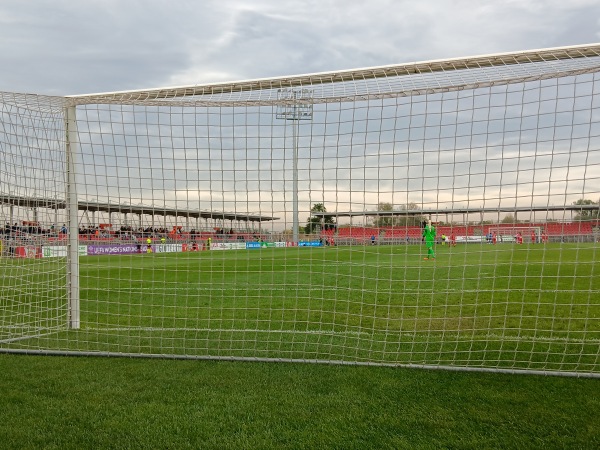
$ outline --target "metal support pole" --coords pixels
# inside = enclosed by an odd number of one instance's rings
[[[299,241],[299,217],[298,194],[298,140],[299,130],[297,130],[298,125],[298,119],[293,122],[293,167],[293,241],[296,245]],[[294,110],[297,108],[294,104]],[[293,115],[296,115],[295,111]]]
[[[66,169],[67,173],[66,188],[67,212],[68,221],[67,272],[67,282],[69,310],[68,319],[68,327],[71,329],[80,329],[80,296],[79,273],[79,242],[78,238],[79,234],[78,223],[78,202],[76,184],[76,157],[78,149],[78,140],[76,124],[76,108],[72,106],[66,108]]]
[[[293,144],[293,184],[292,201],[293,205],[292,230],[292,235],[293,243],[297,245],[299,240],[299,185],[298,181],[299,137],[299,120],[312,120],[312,98],[313,92],[308,89],[280,89],[278,92],[278,98],[284,102],[278,109],[276,117],[280,119],[293,120],[292,132]]]

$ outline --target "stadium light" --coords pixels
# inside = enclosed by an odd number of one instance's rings
[[[312,103],[313,91],[308,89],[296,89],[286,88],[278,90],[278,100],[285,101],[277,107],[276,118],[281,119],[294,121],[293,126],[293,200],[293,242],[297,245],[299,240],[298,183],[298,154],[299,120],[311,120],[313,112]]]

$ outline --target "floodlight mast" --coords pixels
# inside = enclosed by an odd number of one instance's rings
[[[299,241],[299,218],[298,195],[298,174],[299,120],[312,120],[313,110],[312,103],[313,91],[308,89],[301,89],[283,88],[278,90],[278,99],[285,102],[277,107],[276,118],[281,119],[294,121],[292,129],[293,133],[293,218],[292,239],[294,244],[297,245]]]

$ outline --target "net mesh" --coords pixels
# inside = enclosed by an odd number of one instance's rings
[[[598,262],[598,200],[600,196],[600,56],[594,47],[422,63],[277,79],[60,98],[0,93],[1,217],[5,223],[0,264],[0,351],[67,352],[205,358],[233,358],[405,365],[595,374],[599,373]],[[536,230],[535,242],[492,241],[490,236],[511,234],[516,230]],[[437,231],[431,243],[423,238],[423,224],[431,219]],[[72,158],[75,183],[69,183],[68,153]],[[78,304],[79,321],[69,321],[72,305]]]

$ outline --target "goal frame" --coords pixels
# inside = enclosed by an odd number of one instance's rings
[[[160,107],[251,107],[274,106],[283,111],[292,111],[292,117],[287,113],[283,119],[301,120],[293,115],[298,110],[312,112],[313,105],[428,95],[499,86],[600,72],[600,62],[595,60],[588,65],[574,66],[554,71],[517,71],[509,76],[502,73],[479,80],[465,78],[461,83],[433,86],[424,82],[420,87],[409,82],[403,85],[402,76],[427,75],[473,69],[533,65],[545,62],[552,63],[565,60],[574,61],[600,57],[600,43],[592,44],[429,61],[329,72],[239,81],[76,95],[70,95],[53,100],[63,104],[65,139],[63,143],[66,157],[64,206],[68,223],[67,258],[66,262],[68,308],[67,327],[71,330],[81,330],[81,306],[79,248],[79,210],[81,202],[77,188],[77,162],[81,157],[77,125],[77,108],[89,105],[117,105]],[[292,244],[299,245],[297,142],[299,134],[299,122],[292,122],[292,137],[294,144],[293,218]],[[497,368],[452,367],[448,370],[478,370],[504,372],[549,373],[544,371]],[[539,240],[542,227],[514,225],[510,231],[528,231],[523,240],[529,244],[529,234],[533,230]],[[307,97],[282,96],[276,99],[271,95],[289,89],[300,89],[312,93]],[[356,79],[365,84],[354,89],[335,91],[335,83],[353,83]],[[313,97],[311,88],[324,85],[333,86],[327,95]],[[425,211],[405,209],[401,211],[389,211],[389,215],[418,214]],[[600,377],[600,373],[565,372],[560,375]],[[17,99],[18,106],[28,108],[28,94]],[[387,90],[378,88],[380,84],[390,83],[392,77],[397,84]],[[43,353],[54,353],[73,354],[69,351],[39,350]],[[337,213],[316,212],[317,217],[331,217]],[[501,237],[507,229],[499,226],[493,229]],[[315,360],[311,362],[349,363],[345,361]],[[349,215],[369,215],[368,211],[354,212]],[[277,359],[255,357],[238,359],[273,360]],[[443,209],[429,211],[430,214],[444,214]],[[184,355],[162,355],[177,358],[188,358]],[[374,211],[373,216],[386,216],[382,212]],[[235,359],[238,357],[216,357],[216,359]],[[0,351],[16,351],[0,347]],[[416,366],[414,364],[391,364],[396,365]],[[363,364],[360,360],[351,364]],[[431,367],[428,363],[420,367]],[[336,219],[344,215],[338,213]]]

